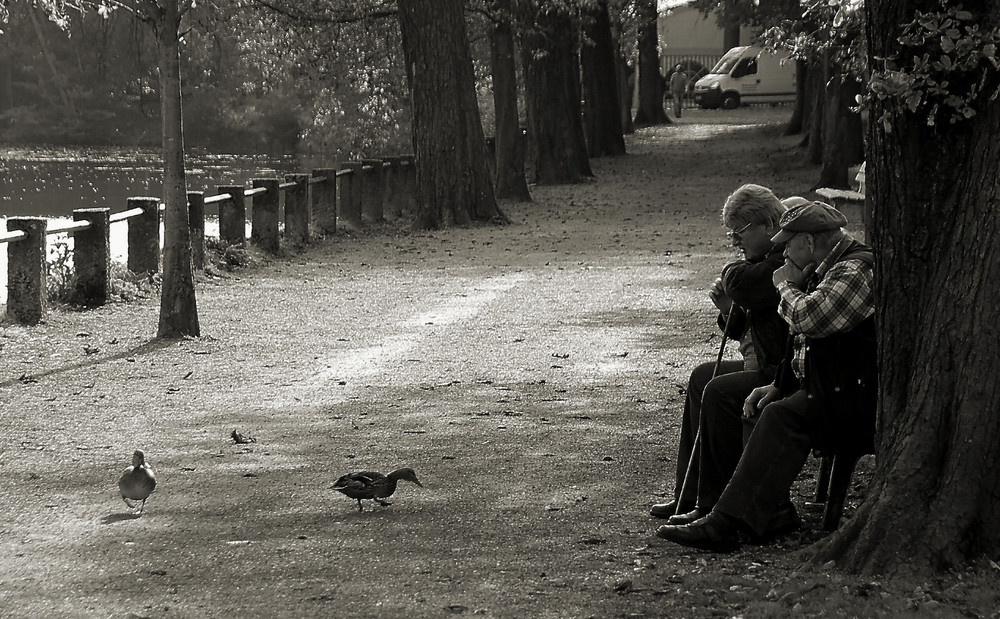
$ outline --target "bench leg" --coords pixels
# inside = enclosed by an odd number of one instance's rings
[[[824,511],[823,524],[823,529],[829,531],[837,530],[842,514],[844,505],[851,481],[859,456],[846,454],[841,454],[832,458],[830,474],[828,495]]]
[[[821,458],[815,494],[814,503],[819,504],[825,504],[827,500],[830,482],[831,470],[833,463],[833,456],[825,455]]]

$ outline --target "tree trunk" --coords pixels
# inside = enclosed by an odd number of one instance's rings
[[[420,229],[435,229],[450,225],[467,225],[474,221],[508,221],[497,205],[488,167],[486,145],[476,98],[472,63],[467,37],[461,0],[400,0],[398,4],[403,48],[409,76],[413,115],[413,138],[415,149],[417,177],[417,210],[413,227]]]
[[[645,126],[657,124],[672,124],[663,108],[664,79],[660,72],[659,61],[659,50],[657,28],[657,4],[655,0],[636,0],[636,10],[639,27],[638,43],[639,55],[638,69],[639,79],[638,107],[634,123],[638,126]]]
[[[615,58],[612,40],[607,0],[599,0],[596,6],[588,12],[585,32],[589,41],[583,44],[581,55],[585,108],[584,117],[589,155],[593,157],[622,155],[626,152],[620,120],[620,109],[615,68]]]
[[[816,187],[849,188],[848,168],[863,161],[863,130],[860,114],[849,109],[855,104],[855,96],[860,93],[860,86],[852,77],[841,75],[835,75],[827,82],[824,106],[823,137],[823,160],[819,180]]]
[[[491,59],[496,131],[496,179],[495,194],[497,199],[511,199],[530,202],[531,198],[525,176],[525,143],[518,115],[515,52],[512,30],[508,18],[510,14],[510,0],[495,0],[494,7],[501,16],[494,28],[491,38]]]
[[[977,114],[954,124],[940,118],[935,126],[927,126],[927,109],[910,112],[903,103],[888,98],[873,102],[868,133],[871,156],[867,163],[867,195],[873,206],[873,241],[878,257],[875,274],[876,317],[879,328],[879,439],[874,476],[863,505],[849,522],[821,545],[816,562],[832,560],[848,570],[865,573],[889,573],[902,569],[924,572],[957,569],[983,557],[1000,556],[1000,384],[1000,366],[995,362],[1000,343],[1000,261],[994,255],[1000,224],[1000,100],[988,100],[1000,84],[997,70],[986,72],[983,94],[974,103]],[[916,10],[935,11],[937,1],[869,0],[865,3],[870,66],[898,50],[899,24],[912,20]],[[965,3],[981,30],[998,26],[996,9]],[[892,114],[888,131],[879,120],[886,110]]]
[[[616,71],[619,94],[621,124],[623,134],[632,134],[636,131],[631,112],[634,100],[635,70],[623,56],[618,56]]]
[[[576,26],[569,15],[556,7],[543,7],[534,15],[534,24],[524,28],[522,51],[525,69],[527,116],[536,180],[539,184],[571,183],[592,175],[583,131],[580,102],[579,63],[576,51]]]
[[[807,110],[807,122],[808,132],[804,139],[804,143],[807,147],[807,162],[817,165],[822,163],[823,143],[823,128],[825,97],[824,73],[822,64],[812,64],[807,71]]]
[[[185,177],[179,44],[180,15],[177,0],[161,0],[159,7],[152,9],[155,13],[154,24],[158,46],[161,121],[164,165],[163,202],[165,206],[162,287],[158,331],[158,337],[165,338],[200,335],[191,259],[191,250]]]
[[[792,116],[784,131],[784,135],[794,135],[802,132],[805,126],[806,113],[808,98],[806,85],[808,73],[806,63],[801,60],[795,60],[796,80],[796,94],[793,112]]]

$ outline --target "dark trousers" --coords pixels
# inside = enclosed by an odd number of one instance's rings
[[[751,434],[732,477],[715,506],[715,510],[741,521],[760,537],[766,533],[769,521],[776,508],[788,500],[790,488],[808,457],[812,443],[811,436],[816,432],[817,420],[808,411],[806,390],[800,390],[785,398],[774,402],[765,407]]]
[[[725,360],[720,363],[715,379],[712,378],[715,362],[708,362],[698,365],[691,373],[688,384],[677,456],[676,473],[676,483],[673,497],[684,503],[695,504],[697,499],[700,464],[697,456],[692,463],[686,487],[684,484],[684,478],[696,443],[695,439],[703,408],[702,397],[709,384],[733,373],[743,373],[743,361],[735,361]],[[680,498],[682,486],[684,487],[684,497]]]
[[[757,371],[740,371],[717,378],[709,383],[704,393],[701,412],[702,435],[697,500],[697,506],[707,513],[715,506],[738,465],[744,446],[744,432],[743,403],[753,389],[771,383],[770,376]]]

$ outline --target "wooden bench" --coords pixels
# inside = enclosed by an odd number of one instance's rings
[[[820,468],[817,478],[817,485],[813,502],[807,503],[808,508],[817,510],[823,508],[823,529],[827,531],[833,531],[837,529],[842,516],[847,495],[857,462],[864,454],[856,454],[842,453],[840,454],[816,454],[820,459]]]

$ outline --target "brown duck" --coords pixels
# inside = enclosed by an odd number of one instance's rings
[[[134,505],[129,500],[142,501],[139,512],[141,514],[144,508],[144,504],[156,486],[155,474],[151,466],[145,460],[143,451],[137,449],[132,456],[132,465],[125,470],[119,480],[119,487],[122,498],[128,507],[134,509]]]
[[[422,487],[412,468],[402,468],[393,471],[386,475],[378,472],[368,471],[350,473],[339,478],[331,488],[357,500],[359,511],[363,511],[362,499],[371,499],[384,506],[390,506],[389,502],[381,500],[390,496],[395,492],[398,480],[406,480]]]

